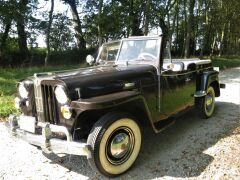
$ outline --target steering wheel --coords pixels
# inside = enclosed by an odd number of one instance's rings
[[[152,60],[157,58],[157,57],[149,53],[143,52],[144,53],[140,53],[138,56],[138,59],[147,59],[150,57],[151,59]],[[147,57],[148,57],[148,58],[147,58]]]

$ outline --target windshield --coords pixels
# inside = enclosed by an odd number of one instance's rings
[[[145,40],[123,40],[121,48],[119,53],[118,60],[119,61],[140,60],[147,60],[152,61],[158,59],[159,55],[160,47],[160,40],[158,39],[147,39]]]
[[[103,44],[101,48],[100,49],[100,53],[97,58],[98,63],[99,62],[108,61],[115,61],[119,48],[120,44],[120,41],[115,41],[117,42],[114,42]]]

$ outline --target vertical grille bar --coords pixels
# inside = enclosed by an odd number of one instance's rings
[[[48,100],[47,98],[48,102],[47,100],[48,104],[48,108],[49,116],[50,123],[54,123],[53,111],[52,106],[52,97],[51,90],[51,86],[47,86],[46,88],[48,92]]]
[[[47,102],[48,96],[47,94],[49,93],[46,91],[46,85],[42,85],[42,87],[41,85],[42,89],[43,103],[43,107],[45,120],[47,122],[51,121],[50,120],[49,115],[48,100]]]
[[[59,117],[57,111],[58,113],[57,104],[57,103],[54,92],[54,88],[52,86],[51,89],[51,93],[52,101],[50,102],[52,102],[53,116],[54,124],[57,124],[58,122]]]
[[[46,122],[50,122],[52,124],[57,124],[59,116],[58,115],[58,111],[56,99],[54,94],[54,90],[52,86],[50,85],[42,84],[42,91],[44,111],[45,120]]]

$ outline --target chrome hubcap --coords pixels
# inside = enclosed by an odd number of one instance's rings
[[[134,137],[133,133],[130,129],[125,127],[121,127],[121,128],[115,130],[110,137],[107,143],[106,152],[106,156],[110,163],[117,165],[124,163],[130,156],[133,150],[134,146]]]
[[[212,113],[214,106],[214,94],[210,91],[209,91],[205,98],[205,109],[207,113]]]
[[[206,105],[209,106],[213,103],[213,99],[211,95],[207,95],[206,100]]]
[[[111,155],[115,158],[121,158],[128,152],[129,148],[129,136],[125,133],[120,133],[115,136],[114,137],[110,145],[110,151]]]

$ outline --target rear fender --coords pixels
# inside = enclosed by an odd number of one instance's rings
[[[194,97],[202,97],[206,95],[207,88],[212,85],[215,91],[215,96],[218,97],[220,96],[220,88],[218,74],[220,74],[216,71],[206,71],[208,72],[203,72],[198,79],[201,81],[199,82],[197,82],[197,87],[198,87],[195,93],[194,92]]]

